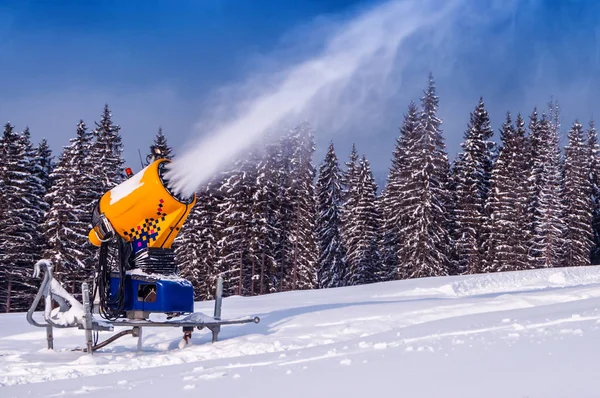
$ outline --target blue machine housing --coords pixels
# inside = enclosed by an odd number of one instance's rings
[[[192,284],[187,279],[170,277],[165,279],[148,275],[126,274],[124,282],[124,311],[139,311],[159,313],[169,313],[173,312],[186,313],[192,313],[194,304],[194,293]],[[120,281],[118,274],[112,274],[110,283],[111,301],[118,297],[118,293]]]

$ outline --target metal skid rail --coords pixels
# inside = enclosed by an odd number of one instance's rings
[[[213,322],[197,321],[199,322],[187,321],[167,321],[161,322],[140,320],[138,321],[134,320],[110,321],[111,324],[115,326],[126,326],[139,327],[143,326],[156,327],[196,327],[200,330],[205,327],[210,328],[215,326],[251,323],[259,323],[259,317],[255,317],[251,318],[246,318],[234,320],[216,320]]]
[[[260,317],[254,317],[252,318],[246,318],[230,320],[200,321],[195,322],[179,320],[173,321],[166,321],[162,322],[142,320],[136,320],[108,321],[113,326],[129,326],[134,328],[123,331],[120,335],[116,335],[110,338],[111,342],[127,334],[131,334],[135,337],[138,337],[138,349],[141,349],[142,327],[182,327],[184,331],[191,332],[195,327],[199,330],[206,328],[212,332],[212,343],[217,341],[221,326],[228,325],[252,323],[260,323]],[[102,343],[95,346],[91,346],[91,351],[89,347],[90,340],[88,343],[88,348],[85,352],[92,352],[107,345]]]

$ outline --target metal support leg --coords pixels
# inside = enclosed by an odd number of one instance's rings
[[[142,351],[142,327],[140,326],[133,328],[133,336],[137,336],[138,337],[137,346],[137,351],[140,352]]]
[[[82,292],[84,311],[84,320],[85,318],[84,326],[86,338],[87,349],[87,353],[92,356],[93,352],[92,327],[92,317],[90,303],[89,293],[88,289],[88,285],[85,281],[82,285]]]
[[[54,346],[53,345],[53,326],[48,324],[46,327],[47,343],[48,349],[53,350]]]
[[[221,320],[222,295],[223,293],[223,281],[222,277],[218,277],[217,282],[217,286],[215,299],[214,320]],[[220,324],[211,329],[212,333],[212,341],[213,343],[217,341],[220,330]]]
[[[222,296],[223,292],[223,281],[222,277],[218,277],[217,282],[216,294],[215,298],[215,302],[214,317],[216,320],[220,320],[221,318]]]

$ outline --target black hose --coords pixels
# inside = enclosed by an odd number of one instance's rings
[[[125,275],[127,259],[125,253],[125,243],[122,238],[117,237],[118,253],[118,263],[119,285],[116,290],[116,294],[111,295],[111,268],[109,262],[109,242],[102,242],[100,248],[98,266],[96,276],[96,285],[92,297],[92,306],[95,301],[96,293],[99,293],[99,301],[100,305],[98,311],[101,317],[108,320],[116,320],[122,315],[125,302]]]

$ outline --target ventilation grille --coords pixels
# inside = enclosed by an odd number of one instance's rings
[[[136,255],[134,260],[136,267],[140,268],[144,272],[150,274],[156,274],[169,275],[177,273],[177,268],[175,260],[175,254],[172,249],[148,248],[141,251]]]

